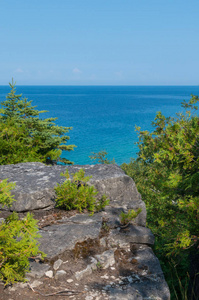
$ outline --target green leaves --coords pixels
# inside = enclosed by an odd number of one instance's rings
[[[29,212],[22,220],[20,220],[17,213],[13,212],[10,216],[0,223],[0,279],[6,283],[4,284],[12,283],[16,281],[24,281],[25,272],[29,272],[29,257],[39,254],[44,257],[44,253],[40,252],[38,248],[39,244],[38,245],[37,239],[40,237],[38,233],[37,221],[33,217]],[[3,207],[4,205],[10,206],[14,200],[12,195],[10,191],[15,187],[15,183],[8,183],[6,178],[5,180],[0,180],[0,203]]]
[[[29,212],[23,220],[19,220],[17,213],[12,213],[5,221],[0,224],[0,280],[4,280],[5,284],[12,283],[15,281],[24,281],[25,272],[29,272],[29,260],[28,260],[31,256],[35,256],[40,253],[43,257],[45,255],[39,251],[38,246],[37,239],[41,236],[36,232],[38,231],[37,222],[32,216]]]
[[[39,115],[47,111],[39,111],[34,108],[37,106],[32,106],[32,101],[30,101],[26,98],[22,98],[21,94],[17,95],[16,93],[15,82],[10,83],[11,90],[9,94],[7,95],[6,100],[1,103],[0,116],[0,164],[6,164],[31,161],[49,162],[56,161],[60,161],[64,163],[71,163],[69,160],[60,158],[63,150],[70,151],[74,149],[75,145],[66,145],[69,139],[69,138],[66,134],[72,129],[71,127],[57,126],[55,122],[57,118],[53,118],[41,119]]]
[[[7,164],[15,164],[21,162],[27,162],[42,161],[42,159],[38,152],[39,148],[34,144],[33,140],[29,135],[24,124],[20,125],[14,123],[13,118],[4,122],[0,122],[0,165]]]
[[[170,264],[171,260],[175,262],[176,270],[180,272],[182,276],[186,276],[189,262],[188,257],[191,251],[199,251],[199,147],[199,118],[197,114],[197,104],[199,100],[198,96],[194,96],[187,102],[183,102],[182,106],[186,112],[177,114],[173,117],[166,118],[161,112],[158,112],[154,121],[152,124],[154,129],[151,133],[147,131],[142,131],[137,127],[139,138],[139,151],[137,160],[132,160],[130,164],[122,164],[123,170],[135,180],[136,185],[146,204],[147,210],[147,225],[156,236],[155,251],[169,277],[171,271]],[[173,284],[170,287],[172,290]]]
[[[12,198],[15,196],[11,195],[11,190],[14,189],[15,185],[15,183],[9,183],[8,184],[7,179],[3,179],[5,180],[0,180],[0,205],[1,203],[2,207],[7,206],[11,206],[12,202],[16,200],[14,199]]]
[[[128,212],[127,213],[121,212],[120,217],[120,222],[122,225],[126,225],[130,223],[132,221],[141,213],[142,209],[140,208],[139,207],[137,211],[132,210],[134,209],[128,210]]]
[[[110,202],[103,194],[102,198],[97,201],[96,197],[95,197],[98,193],[94,186],[89,185],[86,183],[90,180],[91,176],[85,176],[85,170],[81,169],[73,175],[72,173],[73,179],[71,180],[67,169],[65,173],[61,173],[61,176],[63,176],[67,179],[61,184],[56,184],[55,191],[57,196],[55,202],[56,200],[56,206],[69,210],[76,209],[80,212],[85,209],[87,209],[93,213],[102,209]]]
[[[91,153],[93,154],[88,157],[92,160],[96,160],[98,163],[105,164],[115,164],[115,160],[114,159],[112,160],[108,160],[107,155],[108,153],[106,151],[102,150],[103,151],[99,151],[98,153],[93,152]]]

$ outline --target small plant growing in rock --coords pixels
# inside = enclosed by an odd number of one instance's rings
[[[0,280],[4,281],[6,285],[7,284],[12,283],[16,281],[24,281],[25,273],[29,271],[29,257],[36,256],[39,252],[44,258],[44,253],[40,252],[38,248],[38,244],[37,239],[39,238],[38,231],[37,222],[29,212],[22,220],[20,220],[17,213],[13,212],[11,215],[1,222],[0,227]],[[4,205],[10,206],[14,200],[12,195],[10,191],[14,188],[15,184],[13,183],[8,183],[6,179],[4,180],[0,180],[0,203],[3,207]]]
[[[92,214],[96,211],[103,209],[110,202],[104,194],[101,199],[97,201],[96,197],[95,197],[98,193],[94,186],[88,185],[87,183],[92,176],[85,176],[85,172],[82,168],[74,174],[72,174],[73,178],[71,181],[68,170],[63,173],[59,174],[67,179],[61,184],[56,184],[55,191],[57,196],[56,201],[56,206],[68,210],[77,209],[80,213],[84,209],[88,209]]]
[[[108,226],[107,221],[103,220],[102,223],[102,228],[105,232],[109,232],[110,231],[110,227]]]
[[[104,209],[106,205],[107,206],[108,205],[110,201],[107,197],[106,195],[103,195],[99,201],[97,201],[99,202],[95,204],[95,209],[96,211],[100,211]]]
[[[10,191],[15,187],[15,183],[10,182],[9,184],[7,181],[7,179],[3,179],[5,180],[0,180],[0,203],[2,206],[3,207],[7,205],[8,206],[10,206],[15,199],[12,198],[14,197],[13,194],[12,196]]]
[[[135,211],[132,209],[127,212],[128,213],[121,212],[120,217],[120,222],[122,226],[126,226],[137,217],[142,210],[140,207],[137,211]]]
[[[102,270],[102,266],[101,262],[98,261],[96,265],[97,269],[98,270]]]

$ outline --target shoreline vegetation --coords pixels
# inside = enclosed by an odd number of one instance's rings
[[[9,164],[21,162],[32,162],[37,161],[51,164],[59,162],[66,164],[72,164],[72,162],[65,158],[61,158],[62,150],[69,151],[74,149],[75,145],[66,145],[66,144],[70,138],[66,134],[72,129],[71,127],[59,126],[55,124],[56,118],[50,118],[42,119],[41,114],[47,112],[36,110],[36,106],[32,106],[32,101],[30,101],[26,98],[22,98],[22,94],[16,94],[15,82],[12,79],[12,83],[9,83],[11,90],[6,97],[5,101],[1,102],[0,115],[0,164]]]
[[[129,164],[124,163],[120,166],[129,176],[133,178],[147,208],[147,225],[152,231],[156,239],[154,251],[160,261],[167,282],[171,292],[171,299],[194,300],[198,299],[199,291],[199,265],[193,262],[199,260],[199,146],[199,117],[197,113],[199,98],[193,95],[190,100],[182,103],[183,113],[178,114],[174,117],[166,117],[159,111],[152,123],[153,131],[142,131],[140,127],[136,127],[139,137],[138,145],[139,149],[137,159],[132,159]],[[69,160],[61,158],[61,150],[74,151],[74,145],[66,145],[69,139],[66,135],[72,128],[55,125],[56,118],[41,119],[40,115],[45,111],[38,111],[27,98],[21,98],[22,94],[17,96],[14,81],[10,85],[11,91],[1,104],[0,115],[0,164],[8,164],[12,163],[38,161],[50,164],[55,164],[59,162],[70,164]],[[104,150],[97,153],[92,153],[90,158],[100,163],[115,163],[114,159],[111,161],[107,159],[107,154]],[[0,196],[4,192],[0,186]],[[0,252],[2,248],[2,242],[0,238]],[[3,182],[4,188],[7,183]]]

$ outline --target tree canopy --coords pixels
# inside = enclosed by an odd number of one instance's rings
[[[66,145],[70,137],[66,135],[72,128],[70,127],[59,126],[55,124],[56,118],[50,118],[42,119],[39,115],[47,111],[40,111],[36,109],[36,106],[32,106],[32,101],[30,101],[26,98],[22,98],[22,94],[16,94],[15,84],[12,79],[12,83],[9,83],[11,90],[6,97],[5,101],[1,102],[0,117],[0,164],[7,164],[30,161],[51,162],[49,163],[61,161],[63,163],[72,163],[65,158],[61,158],[62,150],[71,151],[76,146],[72,145]]]
[[[147,223],[149,227],[156,236],[155,250],[161,262],[171,289],[179,290],[179,286],[176,277],[175,284],[171,279],[171,266],[177,268],[173,272],[179,272],[182,277],[181,288],[186,286],[187,274],[189,270],[191,255],[199,253],[199,166],[199,118],[197,112],[197,104],[199,100],[198,96],[192,96],[190,101],[181,103],[185,112],[177,113],[175,117],[166,117],[160,112],[158,112],[152,125],[154,129],[152,132],[146,131],[141,131],[141,128],[137,127],[139,138],[138,144],[139,148],[138,158],[129,164],[123,164],[122,167],[135,181],[141,195],[147,206]],[[187,299],[181,295],[182,299]]]

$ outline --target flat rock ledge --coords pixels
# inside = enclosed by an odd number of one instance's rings
[[[0,179],[4,179],[8,178],[8,180],[16,183],[16,187],[12,192],[16,200],[10,209],[12,211],[22,212],[41,209],[51,209],[55,204],[55,196],[54,187],[59,183],[61,183],[66,179],[59,174],[68,169],[70,175],[83,168],[86,176],[92,176],[89,183],[96,187],[99,193],[97,197],[101,197],[104,194],[108,196],[110,200],[110,207],[121,207],[124,209],[135,209],[142,208],[142,212],[138,216],[136,220],[138,225],[145,226],[146,220],[146,210],[145,205],[141,198],[140,194],[138,192],[133,179],[126,175],[122,169],[116,165],[86,165],[64,166],[60,165],[50,166],[40,163],[21,163],[14,165],[6,165],[0,166]]]
[[[41,228],[39,232],[41,236],[39,240],[41,250],[47,254],[45,260],[41,261],[40,257],[30,259],[30,271],[26,276],[28,282],[15,284],[1,293],[3,300],[13,299],[17,300],[36,299],[52,294],[49,298],[53,300],[70,298],[80,300],[156,300],[170,300],[170,292],[159,263],[151,248],[154,242],[154,237],[150,230],[145,227],[146,219],[146,211],[144,203],[136,188],[134,181],[129,177],[116,165],[88,165],[84,166],[67,166],[70,174],[82,168],[86,170],[86,175],[92,175],[90,182],[98,189],[99,195],[106,194],[110,199],[110,205],[104,210],[91,216],[85,213],[59,219],[55,224]],[[55,204],[54,200],[55,196],[53,188],[58,183],[63,182],[64,178],[59,175],[65,170],[66,166],[46,166],[40,163],[25,163],[14,165],[0,166],[0,179],[6,178],[17,183],[13,193],[17,201],[10,210],[25,211],[36,209],[51,209]],[[135,222],[124,228],[120,226],[118,214],[131,208],[136,209],[142,207],[142,213],[136,218]],[[59,294],[65,290],[66,295]]]

